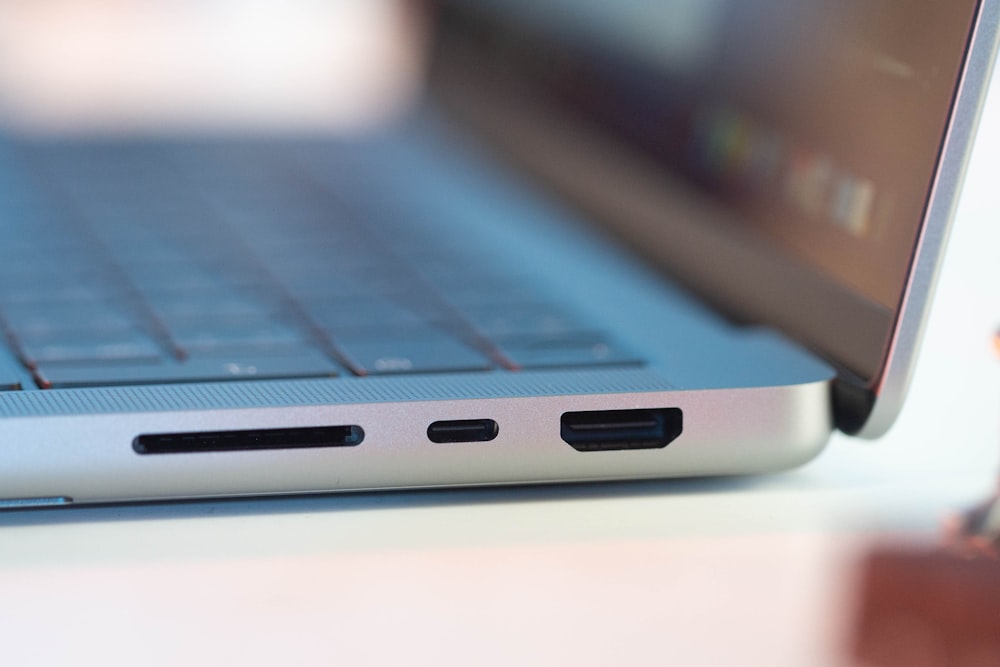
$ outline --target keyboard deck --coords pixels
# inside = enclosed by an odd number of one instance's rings
[[[378,162],[334,145],[236,141],[192,144],[111,141],[20,144],[0,148],[0,320],[4,340],[37,386],[24,386],[24,372],[0,367],[0,390],[67,388],[157,383],[304,378],[440,372],[509,372],[523,369],[636,364],[640,360],[594,324],[546,292],[516,262],[485,249],[469,225],[442,224],[443,211],[427,196],[394,190],[379,178]]]

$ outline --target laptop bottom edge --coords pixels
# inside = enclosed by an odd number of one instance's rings
[[[263,495],[733,475],[773,472],[802,465],[819,454],[833,430],[828,380],[781,386],[731,389],[652,391],[582,395],[564,395],[236,409],[120,413],[13,418],[0,421],[0,441],[10,443],[6,466],[0,473],[0,508]]]

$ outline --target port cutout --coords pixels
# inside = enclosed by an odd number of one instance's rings
[[[683,414],[678,407],[657,409],[611,410],[563,413],[559,431],[563,440],[577,450],[582,452],[664,448],[678,437],[683,429]]]
[[[460,420],[438,421],[431,424],[427,430],[427,436],[432,442],[441,443],[486,442],[494,440],[499,432],[498,423],[491,419],[477,419],[475,420]]]
[[[364,429],[356,425],[321,427],[204,432],[153,434],[139,435],[133,441],[133,450],[140,454],[168,454],[272,450],[339,447],[354,447],[364,440]]]

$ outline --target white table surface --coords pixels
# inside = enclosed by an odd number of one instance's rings
[[[820,459],[795,472],[752,480],[686,481],[517,489],[404,493],[8,513],[0,515],[0,665],[51,663],[150,664],[208,663],[289,664],[395,663],[420,664],[707,664],[840,665],[851,600],[853,565],[874,533],[932,538],[943,516],[984,496],[993,486],[1000,456],[1000,363],[991,350],[991,335],[1000,323],[1000,103],[998,92],[987,108],[911,396],[894,430],[877,444],[836,437]]]

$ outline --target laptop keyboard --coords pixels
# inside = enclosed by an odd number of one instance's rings
[[[636,364],[639,359],[595,325],[539,289],[517,264],[492,255],[468,226],[440,224],[445,213],[424,193],[399,193],[380,180],[377,160],[346,158],[336,145],[257,143],[180,144],[108,142],[19,145],[0,154],[0,198],[0,325],[15,358],[29,371],[40,389],[139,384],[331,377],[440,372],[500,372],[524,369]],[[0,361],[0,390],[24,388],[11,370]]]

